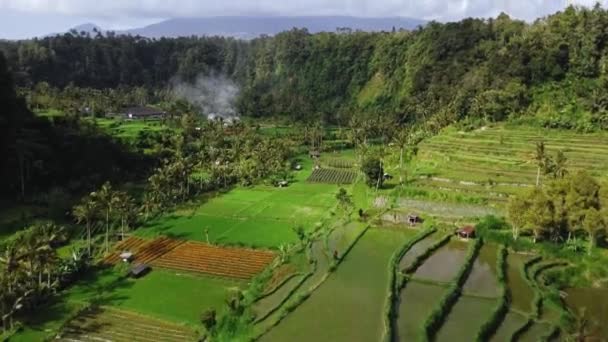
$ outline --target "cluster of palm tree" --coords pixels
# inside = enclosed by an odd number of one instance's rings
[[[138,222],[138,218],[145,220],[191,198],[197,194],[220,188],[224,188],[238,182],[246,185],[253,184],[274,175],[288,176],[289,170],[288,158],[292,155],[293,143],[289,138],[271,139],[260,134],[255,127],[238,122],[227,124],[222,120],[199,121],[190,118],[181,120],[182,134],[169,141],[169,154],[154,171],[149,178],[146,190],[138,204],[127,192],[115,190],[110,183],[103,184],[100,189],[84,197],[73,209],[73,215],[77,222],[85,227],[88,253],[92,255],[95,247],[93,239],[97,228],[103,227],[104,235],[103,250],[106,254],[109,250],[112,235],[123,237]]]
[[[289,169],[288,160],[292,153],[294,144],[289,138],[271,139],[260,134],[256,127],[239,122],[227,123],[223,119],[200,121],[187,115],[181,120],[182,135],[175,139],[172,147],[173,153],[163,161],[148,180],[148,192],[142,205],[146,216],[158,209],[167,208],[184,201],[195,194],[229,186],[239,182],[245,185],[250,185],[277,174],[286,175]]]
[[[137,218],[138,208],[134,200],[127,192],[116,190],[112,187],[110,183],[105,182],[98,191],[93,192],[81,199],[80,203],[73,207],[73,215],[78,224],[84,224],[86,229],[86,237],[88,253],[92,255],[93,244],[92,237],[94,228],[100,226],[104,226],[104,252],[109,252],[110,236],[111,232],[120,231],[121,240],[134,224]]]
[[[36,225],[19,232],[10,240],[2,245],[0,257],[0,316],[2,320],[2,331],[13,328],[15,315],[35,308],[58,289],[65,284],[67,280],[72,279],[73,274],[82,270],[84,265],[80,262],[83,258],[62,260],[57,253],[57,249],[66,239],[64,228],[48,223]]]

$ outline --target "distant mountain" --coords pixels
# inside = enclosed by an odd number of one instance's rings
[[[170,19],[141,28],[129,30],[124,33],[149,37],[166,37],[215,35],[249,39],[257,37],[263,34],[272,35],[294,28],[306,28],[312,33],[327,31],[334,32],[338,28],[350,28],[354,30],[373,31],[389,31],[393,29],[412,29],[424,24],[424,21],[415,19],[398,17],[380,18],[370,18],[339,16],[278,17],[264,17],[227,16],[223,17],[187,18]]]
[[[170,19],[140,28],[122,31],[116,31],[117,34],[125,34],[138,35],[151,38],[188,36],[225,36],[243,39],[253,39],[263,34],[272,35],[294,28],[307,28],[311,33],[324,32],[334,32],[339,28],[349,28],[353,30],[374,31],[389,31],[393,29],[413,29],[426,23],[421,20],[401,17],[369,18],[341,16],[278,17],[251,17],[237,16],[227,17],[183,18]],[[105,30],[91,22],[71,28],[79,32],[85,32],[93,35],[95,30],[103,33]]]
[[[70,30],[76,30],[74,31],[81,32],[94,33],[94,31],[104,32],[104,30],[98,26],[92,23],[87,23],[74,27]]]

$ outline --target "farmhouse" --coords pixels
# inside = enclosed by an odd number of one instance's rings
[[[413,214],[408,214],[408,215],[407,219],[410,226],[414,226],[415,225],[421,221],[419,216],[416,214],[411,213]]]
[[[124,117],[128,119],[156,120],[161,119],[166,115],[166,112],[150,107],[133,107],[125,109],[124,113]]]
[[[457,234],[462,238],[466,238],[466,239],[475,237],[475,227],[471,226],[467,226],[460,228],[457,232]]]

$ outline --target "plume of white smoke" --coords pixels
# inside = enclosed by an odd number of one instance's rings
[[[193,83],[187,82],[180,79],[174,79],[172,83],[172,91],[174,95],[187,101],[201,110],[202,114],[211,119],[217,117],[221,117],[225,119],[234,119],[238,117],[235,107],[235,103],[240,90],[239,86],[233,81],[222,75],[199,75]]]

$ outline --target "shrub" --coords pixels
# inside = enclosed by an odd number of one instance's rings
[[[479,234],[483,234],[489,231],[496,231],[509,229],[510,227],[504,218],[500,218],[493,215],[488,215],[483,217],[480,222],[476,226],[476,230]]]

